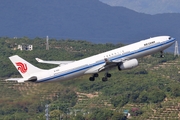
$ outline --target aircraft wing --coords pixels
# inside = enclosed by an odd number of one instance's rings
[[[111,61],[106,58],[104,59],[106,63],[105,65],[115,65],[119,63],[121,63],[126,60],[123,59],[119,60],[115,60]]]
[[[54,64],[61,65],[71,63],[75,61],[46,61],[38,58],[34,58],[40,63]]]
[[[115,60],[111,61],[106,58],[104,59],[105,61],[105,65],[98,69],[100,70],[98,70],[99,72],[104,70],[108,68],[112,68],[110,67],[115,66],[118,64],[124,63],[122,62],[125,60]]]
[[[93,67],[86,71],[85,74],[91,74],[100,72],[115,66],[118,64],[120,64],[125,60],[120,60],[110,61],[110,60],[106,58],[104,59],[105,63],[106,64],[102,65]]]

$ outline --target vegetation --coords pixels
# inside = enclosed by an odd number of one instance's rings
[[[64,119],[87,120],[125,120],[129,118],[122,112],[127,109],[131,115],[131,118],[136,119],[152,119],[157,118],[162,119],[170,117],[173,119],[178,119],[178,111],[180,108],[180,87],[179,83],[180,79],[179,68],[180,63],[178,58],[169,53],[165,53],[166,58],[159,58],[159,54],[156,54],[139,59],[138,60],[140,64],[138,67],[130,70],[120,71],[116,69],[111,70],[112,76],[107,82],[102,82],[101,79],[104,73],[100,73],[100,77],[93,82],[88,80],[89,76],[84,76],[71,80],[53,83],[43,83],[39,84],[31,83],[24,83],[20,84],[13,82],[7,82],[3,80],[10,77],[20,77],[18,72],[9,60],[8,57],[12,55],[17,54],[38,67],[46,69],[54,67],[54,65],[40,64],[36,62],[34,58],[38,57],[47,60],[78,60],[95,54],[122,46],[122,44],[94,44],[86,41],[74,40],[59,40],[51,39],[49,40],[50,46],[50,50],[45,50],[45,40],[40,38],[30,39],[26,37],[16,39],[6,38],[0,38],[0,62],[1,60],[0,69],[1,80],[0,84],[1,88],[0,90],[1,94],[0,99],[0,119],[8,120],[11,119],[25,119],[32,120],[36,119],[41,120],[45,119],[45,105],[49,105],[49,112],[51,120],[55,120],[60,118]],[[16,49],[18,44],[23,44],[21,43],[33,44],[33,51],[21,51]],[[168,112],[173,110],[173,113]]]

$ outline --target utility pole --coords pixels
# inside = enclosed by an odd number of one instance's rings
[[[179,56],[178,44],[177,40],[175,43],[175,47],[174,56]]]
[[[49,50],[49,37],[47,35],[46,40],[46,50]]]
[[[49,120],[49,105],[47,103],[45,106],[45,109],[46,107],[45,112],[46,120]]]

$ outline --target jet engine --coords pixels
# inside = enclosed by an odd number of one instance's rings
[[[133,68],[137,66],[138,66],[138,62],[137,59],[130,59],[132,60],[128,60],[123,62],[119,64],[118,65],[118,69],[120,70],[124,70]]]

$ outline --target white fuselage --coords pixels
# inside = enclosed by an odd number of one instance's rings
[[[155,37],[144,40],[122,47],[112,50],[96,55],[86,58],[70,63],[66,65],[61,66],[48,70],[42,71],[44,72],[34,74],[34,76],[37,76],[37,81],[35,82],[50,82],[60,80],[65,80],[75,78],[81,76],[85,74],[93,74],[98,73],[99,68],[103,67],[106,64],[105,59],[107,59],[111,61],[120,61],[127,60],[131,59],[138,58],[155,53],[161,51],[162,51],[172,45],[175,41],[175,39],[170,37],[171,36],[158,36],[160,37]]]

